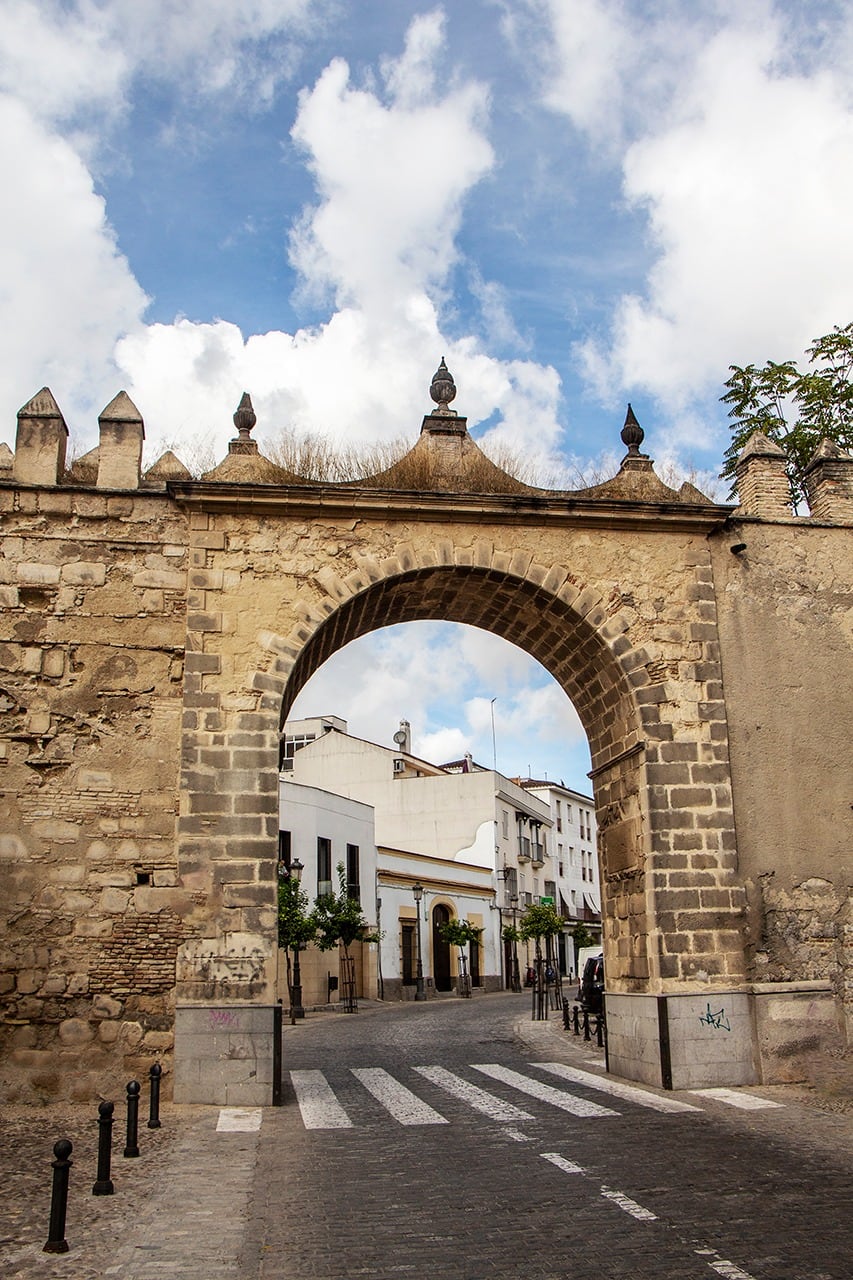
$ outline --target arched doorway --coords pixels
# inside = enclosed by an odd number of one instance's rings
[[[450,922],[451,914],[447,906],[439,903],[434,906],[432,912],[432,943],[433,977],[436,990],[446,992],[452,989],[450,946],[442,937],[440,931],[441,927]]]

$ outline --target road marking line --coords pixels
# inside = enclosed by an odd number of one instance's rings
[[[220,1108],[216,1129],[216,1132],[256,1132],[261,1128],[262,1114],[262,1108]]]
[[[709,1266],[726,1280],[755,1280],[752,1276],[747,1273],[728,1260],[721,1259],[718,1261],[713,1261],[709,1262]]]
[[[440,1066],[414,1067],[414,1070],[453,1096],[463,1101],[476,1110],[499,1122],[521,1121],[535,1119],[531,1114],[476,1086]]]
[[[735,1090],[721,1087],[697,1089],[688,1091],[698,1096],[708,1097],[743,1110],[753,1110],[775,1108],[782,1108],[784,1104],[745,1093],[736,1092]]]
[[[561,1063],[550,1063],[539,1062],[529,1064],[547,1071],[571,1082],[604,1092],[614,1096],[660,1112],[672,1113],[681,1112],[701,1112],[701,1108],[678,1100],[649,1093],[636,1087],[597,1076]]]
[[[404,1125],[448,1124],[447,1120],[383,1069],[379,1068],[352,1068],[352,1073],[396,1120]]]
[[[533,1140],[532,1136],[512,1128],[507,1127],[504,1131],[505,1135],[518,1142],[525,1142]]]
[[[321,1071],[317,1070],[292,1070],[290,1074],[305,1128],[310,1129],[331,1129],[352,1127],[352,1122],[343,1108],[337,1100]]]
[[[606,1187],[601,1187],[600,1192],[603,1197],[612,1201],[631,1216],[638,1220],[645,1221],[657,1220],[657,1215],[641,1206],[635,1201],[618,1191],[613,1191]]]
[[[541,1157],[547,1160],[568,1174],[585,1174],[585,1170],[578,1165],[568,1160],[557,1153],[540,1153]]]
[[[473,1068],[492,1078],[507,1084],[533,1097],[580,1117],[596,1117],[618,1115],[619,1113],[595,1103],[579,1098],[564,1091],[496,1064],[471,1064]]]

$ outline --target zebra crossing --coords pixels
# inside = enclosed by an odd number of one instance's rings
[[[560,1063],[530,1063],[528,1073],[496,1063],[467,1063],[467,1071],[478,1073],[477,1083],[460,1073],[466,1068],[451,1069],[438,1065],[412,1066],[412,1073],[441,1093],[505,1128],[508,1136],[524,1140],[516,1126],[536,1118],[532,1112],[482,1086],[479,1077],[484,1077],[511,1091],[584,1120],[620,1116],[619,1103],[628,1103],[666,1115],[702,1112],[701,1106]],[[402,1126],[444,1125],[451,1122],[429,1102],[411,1087],[382,1067],[356,1067],[347,1072],[388,1116]],[[354,1100],[349,1086],[344,1087],[345,1101],[341,1101],[322,1070],[290,1070],[290,1077],[304,1128],[310,1130],[349,1129],[356,1124],[349,1110],[360,1110],[361,1100]],[[743,1096],[727,1090],[704,1091],[716,1101],[744,1107]],[[578,1090],[605,1094],[609,1105],[593,1100]],[[560,1087],[541,1078],[536,1072],[546,1073],[560,1081]],[[748,1095],[753,1105],[777,1105]]]

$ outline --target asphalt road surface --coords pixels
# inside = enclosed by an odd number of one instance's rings
[[[530,1023],[527,997],[508,994],[327,1018],[285,1033],[285,1107],[264,1114],[242,1263],[243,1273],[264,1278],[443,1277],[454,1280],[542,1280],[553,1277],[639,1277],[650,1280],[849,1280],[853,1273],[853,1208],[849,1120],[779,1100],[777,1090],[741,1089],[710,1095],[620,1087],[604,1074],[602,1052],[550,1026]]]

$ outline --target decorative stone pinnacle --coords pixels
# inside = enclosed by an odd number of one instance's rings
[[[455,398],[457,390],[452,377],[447,368],[444,357],[442,357],[439,367],[433,377],[430,388],[430,395],[437,406],[437,412],[442,414],[455,415],[456,411],[449,408],[450,402]]]
[[[233,415],[233,422],[238,431],[238,439],[250,444],[250,433],[257,421],[253,408],[251,398],[248,392],[243,392],[238,408]]]
[[[625,422],[621,432],[621,439],[628,448],[628,456],[639,457],[639,448],[644,439],[644,431],[640,426],[629,403],[627,407],[627,412]]]

